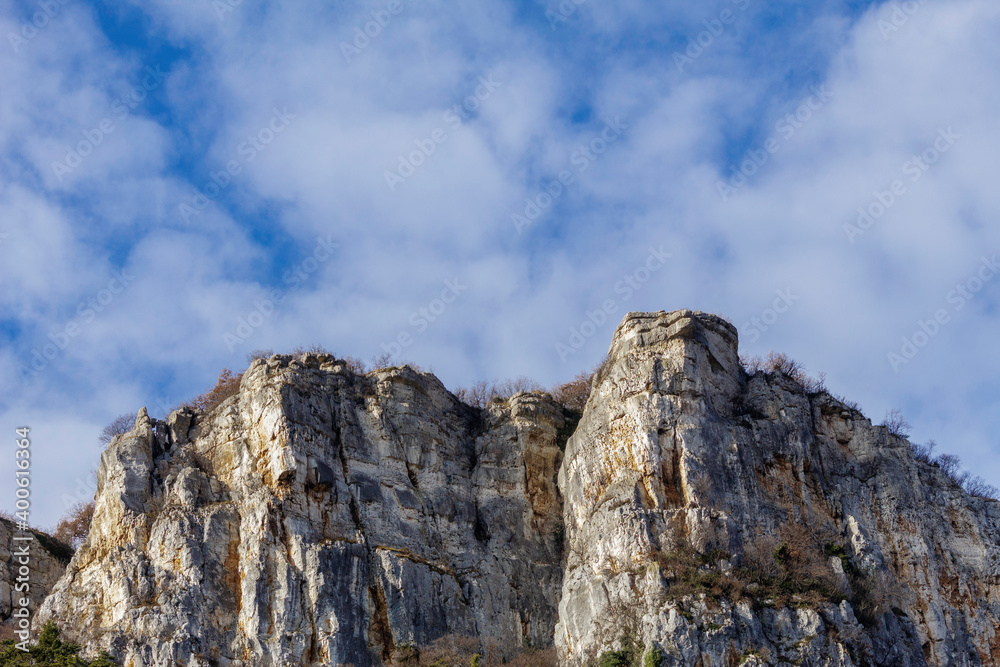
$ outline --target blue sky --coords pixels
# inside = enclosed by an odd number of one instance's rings
[[[92,494],[88,474],[98,463],[97,432],[116,415],[148,406],[154,416],[211,386],[222,367],[242,368],[250,350],[321,344],[337,354],[369,359],[404,340],[395,358],[433,369],[449,387],[524,374],[550,386],[594,365],[605,354],[615,325],[627,311],[689,308],[724,314],[739,328],[744,353],[788,352],[879,422],[889,408],[902,408],[918,442],[933,438],[993,483],[1000,484],[998,312],[1000,233],[994,163],[1000,152],[1000,80],[995,73],[1000,7],[986,0],[936,2],[646,2],[478,2],[460,6],[428,0],[341,3],[240,1],[91,3],[82,1],[0,2],[0,424],[12,443],[16,426],[33,427],[35,524],[52,525],[70,501]],[[0,460],[0,476],[12,475],[13,454]]]

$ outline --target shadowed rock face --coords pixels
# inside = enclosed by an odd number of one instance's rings
[[[38,617],[59,619],[71,638],[108,649],[134,665],[281,665],[353,663],[359,667],[388,660],[398,646],[426,644],[446,634],[500,638],[510,646],[551,644],[561,583],[561,501],[555,485],[561,455],[556,432],[564,425],[564,410],[549,398],[522,394],[481,414],[460,403],[432,376],[403,367],[357,377],[336,360],[306,355],[299,360],[280,356],[254,363],[243,378],[240,393],[206,416],[180,411],[161,424],[140,413],[133,431],[113,442],[102,458],[94,520],[89,536]]]
[[[0,516],[0,623],[7,622],[14,611],[22,609],[21,600],[27,598],[30,602],[28,608],[31,614],[38,609],[47,595],[65,571],[67,555],[55,555],[44,545],[34,535],[17,530],[16,524]],[[21,575],[21,568],[25,562],[28,569],[27,576]],[[27,591],[20,587],[27,585]]]
[[[626,637],[642,650],[658,648],[664,665],[692,667],[743,665],[1000,665],[1000,503],[967,496],[937,468],[915,461],[907,444],[826,393],[809,394],[790,377],[744,373],[737,357],[737,331],[721,318],[688,311],[628,314],[618,329],[579,426],[562,452],[569,414],[544,394],[523,394],[479,412],[462,405],[433,376],[402,367],[357,376],[332,357],[275,357],[252,364],[237,395],[207,415],[183,410],[158,423],[141,411],[132,432],[115,440],[102,457],[92,530],[37,618],[59,620],[68,636],[94,649],[108,648],[128,665],[368,665],[388,662],[405,644],[423,645],[447,634],[492,638],[507,647],[556,645],[562,664],[586,666]],[[807,575],[825,585],[785,591],[752,582],[740,590],[712,588],[720,578],[739,581],[761,558],[792,562],[815,546],[819,555]]]

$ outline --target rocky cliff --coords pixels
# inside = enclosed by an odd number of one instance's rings
[[[794,374],[746,372],[737,358],[737,330],[714,315],[683,311],[628,314],[615,334],[607,362],[592,380],[589,402],[571,438],[575,417],[545,394],[521,394],[478,411],[460,402],[432,376],[403,367],[358,376],[332,357],[276,357],[252,364],[237,395],[209,414],[177,411],[163,424],[140,412],[134,431],[115,440],[102,457],[94,522],[88,537],[38,616],[59,620],[68,634],[93,649],[106,648],[130,665],[256,665],[385,664],[446,634],[490,638],[507,647],[556,645],[563,665],[650,663],[690,667],[745,665],[1000,665],[1000,502],[969,496],[937,467],[915,460],[908,443],[823,391],[809,392]]]
[[[309,355],[256,361],[243,376],[240,392],[207,415],[178,410],[163,424],[140,412],[133,431],[115,440],[101,458],[94,518],[89,535],[38,617],[60,621],[69,637],[109,651],[131,666],[352,664],[358,667],[388,661],[403,647],[423,645],[444,635],[497,637],[509,645],[551,643],[561,585],[561,504],[556,487],[564,409],[545,396],[522,395],[482,412],[460,403],[435,377],[403,367],[358,376],[334,358]]]
[[[15,523],[0,516],[0,623],[8,622],[14,612],[22,609],[21,599],[29,599],[28,611],[31,615],[37,610],[63,573],[72,551],[49,536],[36,531],[26,532],[17,530]],[[28,567],[27,575],[23,574],[22,567]],[[31,538],[25,541],[14,536]],[[25,585],[28,589],[18,588]]]
[[[555,640],[566,663],[579,666],[630,637],[640,648],[657,646],[668,665],[793,664],[834,665],[1000,665],[1000,502],[970,497],[938,468],[915,461],[908,443],[823,391],[811,395],[796,381],[779,373],[747,375],[737,360],[737,330],[719,318],[687,312],[628,315],[616,332],[607,365],[596,379],[583,420],[568,444],[559,479],[564,498],[568,558]]]

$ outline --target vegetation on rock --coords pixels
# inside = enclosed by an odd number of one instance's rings
[[[56,526],[51,536],[63,544],[71,546],[71,554],[85,541],[93,518],[95,503],[93,501],[86,503],[78,503],[72,506]]]
[[[22,650],[14,639],[7,639],[0,643],[0,667],[113,667],[118,664],[105,652],[92,661],[85,660],[78,655],[82,647],[76,644],[65,642],[59,639],[59,631],[53,622],[48,622],[44,627],[36,644],[27,646],[27,651]]]

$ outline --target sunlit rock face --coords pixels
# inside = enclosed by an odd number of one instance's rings
[[[58,620],[68,636],[92,649],[105,648],[131,665],[366,665],[387,662],[402,645],[424,645],[444,635],[496,637],[509,646],[551,645],[561,584],[561,501],[556,486],[565,410],[546,396],[522,394],[481,412],[460,403],[434,376],[403,367],[358,376],[332,357],[303,356],[256,361],[243,377],[240,393],[209,414],[177,411],[165,423],[152,421],[142,410],[131,433],[116,439],[102,457],[94,521],[89,536],[38,618]]]
[[[908,444],[839,400],[780,373],[746,373],[737,356],[737,330],[719,317],[690,311],[628,314],[615,332],[607,362],[594,378],[581,420],[544,393],[522,393],[478,411],[458,401],[434,376],[404,366],[358,375],[333,357],[308,355],[256,361],[244,375],[239,393],[208,414],[182,409],[160,423],[141,411],[131,432],[116,439],[102,456],[92,529],[35,620],[54,619],[90,652],[105,648],[126,665],[382,665],[447,635],[487,639],[507,648],[556,646],[560,664],[583,667],[616,650],[668,666],[792,665],[829,666],[1000,665],[1000,503],[968,496],[938,468],[915,460]]]
[[[641,652],[656,648],[665,665],[1000,665],[1000,503],[968,496],[937,468],[915,461],[907,443],[825,392],[807,393],[799,383],[781,374],[747,374],[738,362],[736,329],[718,317],[689,311],[628,314],[614,336],[608,361],[596,378],[583,419],[568,444],[558,480],[564,499],[567,562],[555,641],[564,664],[584,665],[630,638]],[[763,559],[780,568],[789,548],[805,553],[795,575],[809,588],[783,595],[782,584],[761,586],[752,566]]]

